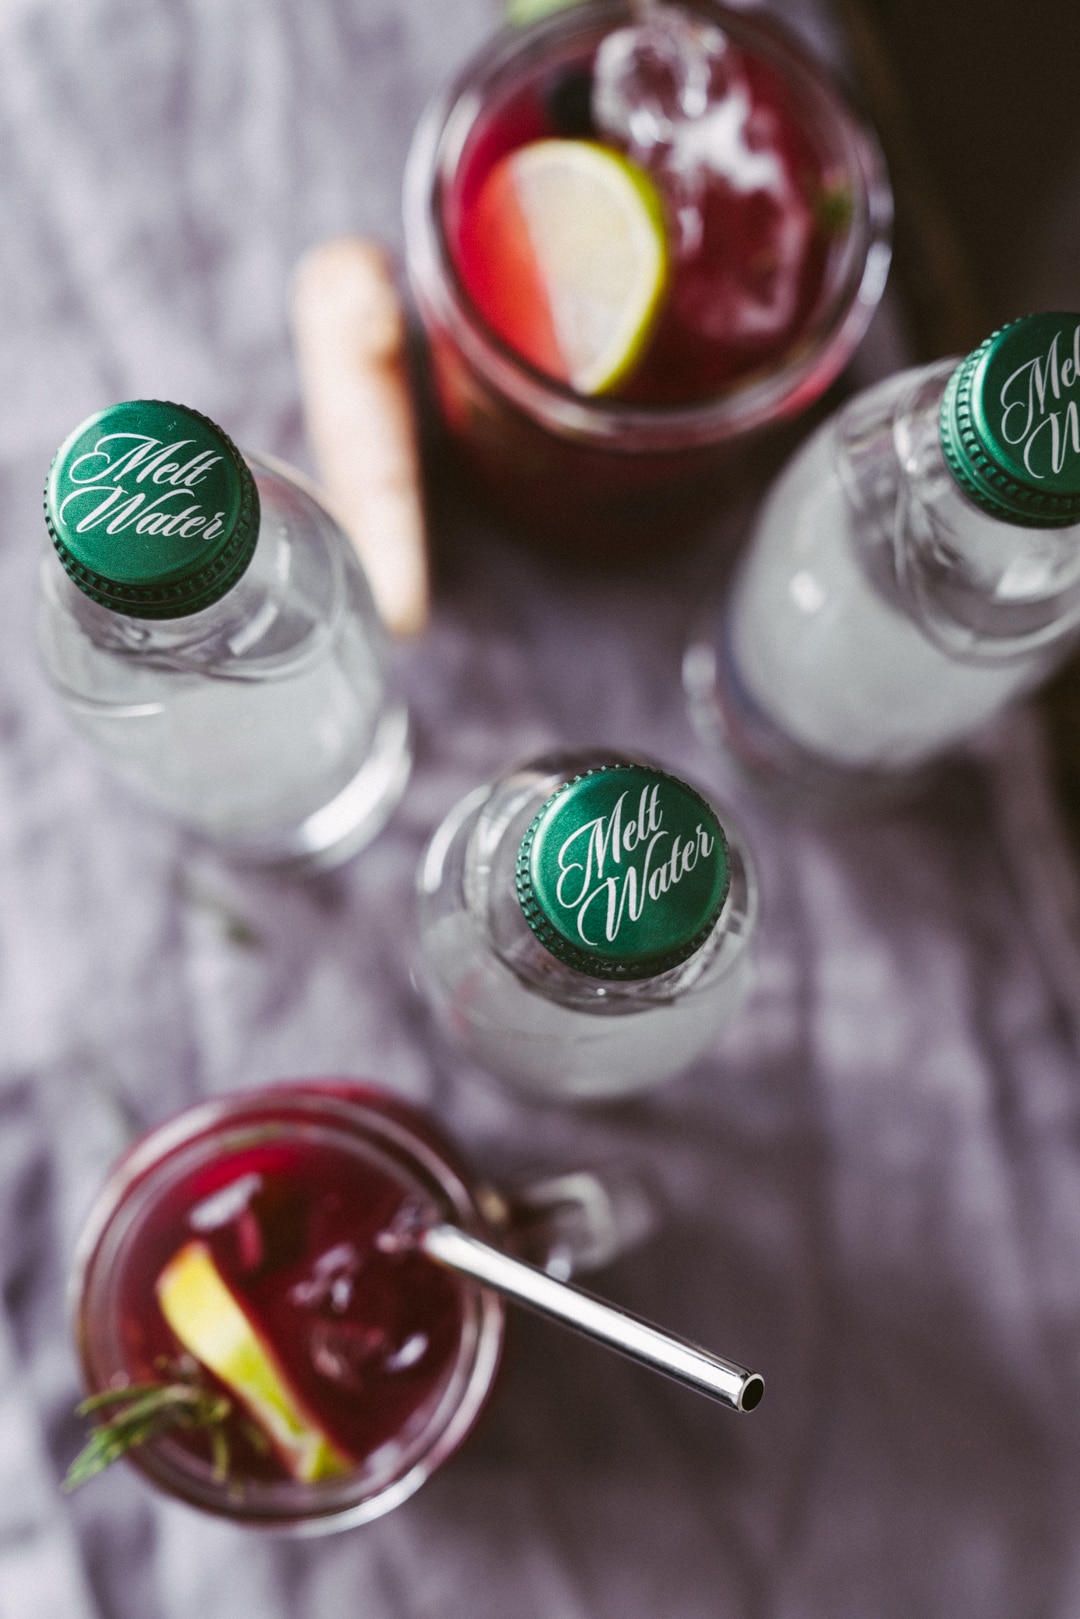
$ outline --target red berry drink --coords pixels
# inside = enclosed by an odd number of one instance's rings
[[[803,411],[834,379],[864,332],[885,282],[892,203],[875,141],[802,48],[768,21],[705,1],[638,9],[612,1],[576,7],[496,41],[428,113],[417,132],[406,181],[406,229],[410,275],[430,340],[436,386],[446,421],[484,483],[521,519],[579,543],[670,538],[672,494],[692,490],[766,429]]]
[[[403,1235],[409,1221],[446,1218],[485,1233],[468,1178],[425,1120],[373,1087],[293,1084],[203,1104],[145,1137],[116,1168],[84,1235],[77,1272],[79,1346],[90,1392],[137,1387],[194,1387],[212,1419],[170,1424],[130,1453],[150,1480],[195,1505],[256,1526],[320,1532],[373,1518],[407,1497],[461,1441],[475,1420],[497,1368],[503,1311],[494,1297],[432,1264]]]

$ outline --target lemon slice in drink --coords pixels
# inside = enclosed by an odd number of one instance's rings
[[[351,1464],[303,1409],[272,1354],[221,1277],[207,1244],[193,1240],[177,1253],[159,1275],[156,1285],[157,1298],[167,1323],[186,1349],[221,1380],[237,1397],[266,1433],[294,1479],[308,1482],[349,1472]]]
[[[654,183],[644,171],[617,152],[590,141],[551,138],[529,143],[505,155],[488,174],[463,230],[465,280],[483,315],[505,341],[534,365],[588,396],[608,391],[628,374],[651,332],[668,278],[668,256],[662,204]]]

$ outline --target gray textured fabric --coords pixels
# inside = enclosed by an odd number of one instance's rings
[[[1031,927],[1015,829],[1048,828],[1028,722],[1021,718],[910,806],[861,824],[820,829],[741,803],[766,890],[756,990],[710,1056],[668,1089],[628,1105],[575,1113],[515,1103],[437,1041],[411,987],[411,875],[426,835],[457,796],[511,761],[554,743],[600,741],[651,752],[682,773],[724,785],[685,721],[677,682],[678,654],[703,583],[692,567],[644,580],[574,581],[511,552],[450,498],[440,505],[441,569],[433,630],[398,659],[418,725],[418,768],[393,826],[341,874],[309,885],[226,873],[112,786],[69,733],[34,667],[29,607],[41,534],[40,489],[50,452],[81,415],[124,395],[179,397],[222,421],[243,443],[301,461],[305,452],[283,312],[288,269],[309,241],[348,228],[398,239],[398,187],[409,132],[427,95],[492,25],[490,0],[6,0],[0,8],[0,514],[0,1237],[0,1614],[5,1619],[329,1619],[870,1619],[1071,1619],[1080,1609],[1080,1547],[1074,1527],[1080,1426],[1080,1152],[1075,1009],[1043,954],[1054,933]],[[740,1420],[535,1320],[516,1320],[500,1388],[480,1431],[412,1502],[368,1528],[313,1545],[253,1539],[156,1498],[121,1467],[67,1500],[57,1482],[79,1443],[76,1374],[64,1317],[64,1272],[86,1203],[129,1132],[206,1093],[317,1072],[370,1076],[431,1107],[481,1165],[495,1173],[621,1160],[649,1167],[668,1208],[660,1233],[598,1280],[599,1290],[766,1373],[762,1408]]]

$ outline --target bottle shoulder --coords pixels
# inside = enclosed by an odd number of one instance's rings
[[[957,482],[945,459],[939,423],[940,397],[916,392],[894,423],[894,441],[901,477],[896,518],[895,554],[903,588],[925,632],[951,655],[970,661],[994,663],[1042,654],[1068,639],[1080,620],[1080,527],[1029,527],[983,510]]]
[[[921,632],[955,659],[979,663],[1028,658],[1067,640],[1080,620],[1080,541],[1077,528],[1031,529],[998,519],[981,510],[956,483],[942,451],[939,422],[942,399],[957,362],[951,359],[902,372],[859,394],[819,427],[779,476],[763,508],[743,580],[776,593],[813,559],[820,575],[815,601],[828,584],[833,596],[843,587],[848,612],[872,598],[917,624]]]
[[[47,670],[58,684],[76,684],[105,663],[188,676],[243,680],[267,680],[293,673],[298,664],[319,655],[347,615],[360,620],[376,641],[380,634],[367,582],[344,535],[301,475],[266,457],[245,456],[259,489],[261,516],[258,539],[250,565],[236,585],[214,605],[180,619],[146,620],[115,613],[90,600],[68,577],[50,548],[42,564],[38,609],[39,644]]]
[[[890,526],[905,472],[897,452],[896,425],[910,407],[911,400],[930,391],[942,395],[953,361],[913,368],[886,378],[857,394],[818,426],[788,461],[768,491],[756,528],[756,535],[782,529],[792,549],[798,549],[797,531],[820,526],[846,542],[850,535]]]

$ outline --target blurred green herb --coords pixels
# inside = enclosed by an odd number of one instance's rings
[[[506,0],[505,13],[507,22],[513,26],[525,26],[572,5],[580,3],[580,0]]]
[[[71,1464],[62,1488],[71,1491],[135,1448],[176,1429],[205,1428],[210,1434],[215,1482],[223,1482],[228,1474],[229,1451],[222,1425],[233,1409],[231,1400],[207,1387],[185,1368],[175,1368],[176,1375],[167,1382],[134,1384],[88,1397],[76,1408],[79,1416],[92,1416],[111,1411],[109,1418],[95,1427],[87,1444]]]
[[[813,210],[818,223],[828,234],[834,235],[847,228],[851,221],[853,212],[853,198],[851,186],[845,180],[820,187],[813,198]]]

